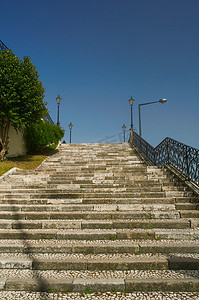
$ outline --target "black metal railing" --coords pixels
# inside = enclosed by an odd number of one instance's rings
[[[8,48],[0,39],[0,50],[7,50]]]
[[[49,123],[53,124],[54,126],[54,123],[50,115],[48,113],[45,118],[45,120]]]
[[[173,139],[167,137],[158,145],[154,148],[142,138],[137,134],[133,131],[133,139],[132,143],[143,153],[146,159],[152,164],[158,166],[170,165],[174,167],[181,173],[185,176],[186,180],[190,180],[199,185],[199,150],[195,148],[186,145]]]

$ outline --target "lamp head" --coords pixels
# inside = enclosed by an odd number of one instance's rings
[[[73,126],[73,125],[70,121],[69,128],[71,131]]]
[[[167,99],[161,99],[158,101],[162,104],[166,103],[167,101]]]
[[[129,104],[132,106],[135,100],[132,98],[132,95],[131,98],[129,100]]]
[[[123,124],[122,129],[124,132],[126,129],[126,128],[125,124]]]
[[[60,96],[58,94],[58,97],[56,99],[57,104],[60,104],[61,100],[62,100]]]

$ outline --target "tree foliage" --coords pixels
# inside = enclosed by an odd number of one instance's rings
[[[26,132],[26,138],[30,153],[34,153],[44,149],[46,147],[51,144],[57,144],[61,139],[64,135],[64,130],[58,126],[45,122],[41,122],[39,123],[30,125],[27,129]]]
[[[40,121],[43,116],[48,112],[43,101],[44,95],[44,89],[39,78],[38,72],[32,63],[30,58],[25,56],[23,60],[15,56],[11,50],[0,51],[0,151],[0,155],[2,159],[5,153],[8,141],[8,132],[11,124],[16,130],[22,130],[28,127],[33,123]]]

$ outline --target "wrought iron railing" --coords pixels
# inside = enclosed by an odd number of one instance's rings
[[[46,121],[52,124],[54,124],[54,123],[50,115],[48,113],[45,118]]]
[[[8,48],[0,39],[0,50],[7,50]]]
[[[199,185],[199,150],[167,137],[158,145],[154,148],[142,138],[137,134],[133,131],[133,139],[132,144],[138,147],[141,152],[150,163],[157,166],[170,165],[176,168],[179,172],[185,176],[186,180],[190,180]]]

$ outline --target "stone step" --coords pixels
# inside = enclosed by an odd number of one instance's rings
[[[181,204],[177,204],[175,205],[177,210],[199,210],[199,202],[198,204],[186,203],[179,203]]]
[[[32,255],[26,254],[14,254],[0,255],[0,269],[13,269],[46,270],[55,270],[59,271],[64,270],[91,271],[98,271],[103,270],[107,271],[112,270],[116,271],[141,270],[198,270],[199,264],[198,255],[184,256],[165,255],[155,254],[150,256],[146,254],[141,254],[137,255],[133,254],[122,254],[118,253],[113,255],[109,254],[105,255],[99,254],[65,254],[61,253],[53,254],[36,254]]]
[[[134,299],[136,291],[139,291],[139,296],[144,297],[146,296],[142,292],[152,292],[156,291],[167,292],[172,292],[171,297],[176,295],[173,292],[198,292],[199,288],[199,281],[197,278],[179,279],[127,279],[119,278],[85,279],[81,278],[75,279],[76,278],[68,279],[44,279],[36,277],[32,279],[18,279],[14,278],[8,279],[2,278],[0,281],[1,290],[10,291],[46,292],[51,293],[53,292],[54,295],[59,295],[57,291],[61,292],[74,293],[70,295],[76,297],[72,299],[77,299],[83,295],[79,294],[76,295],[77,292],[81,293],[85,292],[90,294],[96,292],[100,292],[100,295],[106,299],[115,299],[113,298],[109,298],[110,293],[103,296],[102,292],[114,292],[113,297],[115,297],[115,292],[129,293],[133,293],[131,299]],[[179,293],[179,297],[186,297],[186,294]],[[158,296],[156,292],[153,297]],[[94,295],[94,297],[98,297],[98,295]],[[178,299],[184,299],[182,298],[175,298]],[[28,298],[30,295],[28,293]],[[195,294],[192,296],[195,297]],[[162,292],[160,296],[161,298]]]
[[[117,175],[121,174],[125,174],[130,175],[129,173],[131,173],[131,175],[136,177],[136,176],[140,175],[141,176],[145,175],[150,176],[151,180],[154,177],[156,177],[152,174],[150,175],[146,173],[146,171],[145,167],[136,166],[127,168],[128,167],[118,167],[112,168],[114,167],[98,166],[100,167],[92,168],[87,168],[85,167],[80,169],[76,169],[72,167],[70,168],[63,168],[59,170],[56,169],[58,168],[51,168],[51,172],[55,172],[53,175],[53,177],[58,178],[61,176],[66,176],[70,174],[70,173],[73,175],[81,173],[83,176],[95,173],[106,174],[115,172],[114,173]],[[49,171],[48,168],[45,167],[45,170]],[[100,171],[101,172],[96,172],[96,171]]]
[[[138,240],[151,240],[155,239],[160,240],[162,239],[167,240],[185,240],[189,239],[191,240],[195,240],[199,238],[199,230],[195,229],[168,229],[160,229],[156,228],[152,229],[137,229],[135,228],[130,230],[128,229],[82,229],[84,230],[76,229],[69,229],[65,230],[61,229],[14,229],[11,230],[7,229],[0,229],[0,239],[37,239],[57,239],[64,240],[62,239],[89,240],[127,240],[131,239]]]
[[[192,210],[189,210],[185,211],[180,211],[181,218],[199,218],[199,211],[194,210],[190,211]]]
[[[199,202],[199,197],[176,197],[175,200],[176,203],[193,203],[198,204]]]
[[[30,221],[26,220],[22,221],[16,220],[17,221],[9,220],[1,220],[0,229],[83,229],[128,229],[141,228],[145,229],[162,228],[178,228],[183,229],[190,228],[191,224],[189,220],[177,219],[179,220],[142,220],[136,219],[138,220],[118,220],[114,221],[108,220],[110,221],[94,220],[90,221],[84,220],[45,220]]]
[[[135,198],[139,197],[143,198],[144,197],[151,198],[155,198],[166,197],[165,193],[163,192],[128,192],[116,191],[116,189],[114,193],[112,190],[112,193],[108,193],[108,191],[96,192],[85,192],[87,198],[99,198],[103,197],[110,198],[123,198],[125,194],[125,198]],[[59,193],[59,191],[56,193],[40,193],[42,192],[31,194],[24,194],[12,193],[0,194],[0,198],[2,199],[7,198],[7,199],[20,198],[24,198],[22,197],[29,198],[54,198],[52,199],[61,198],[81,198],[84,193],[84,191],[79,191],[68,190],[67,192],[63,192]],[[172,196],[170,193],[168,196],[170,199]]]
[[[97,159],[95,157],[95,161],[91,160],[78,160],[62,159],[59,161],[49,161],[51,160],[46,161],[45,166],[50,167],[54,167],[52,168],[58,167],[58,168],[66,166],[69,167],[82,167],[86,165],[90,166],[88,167],[106,166],[124,166],[131,167],[139,165],[143,166],[142,162],[137,160],[136,157],[133,161],[133,159],[129,160],[124,158],[123,159],[119,159],[117,156],[117,161],[114,159],[103,159],[105,158]]]
[[[40,198],[34,199],[35,198],[28,199],[24,197],[25,198],[18,198],[10,199],[12,198],[4,199],[0,199],[0,204],[19,205],[40,205],[44,204],[45,205],[54,204],[58,205],[63,204],[61,205],[72,204],[127,204],[159,204],[175,204],[176,199],[174,198],[129,198],[118,198],[114,199],[108,198],[110,199],[104,198],[89,198],[87,199],[86,197],[82,198],[73,199],[67,198],[69,199],[50,199],[46,198],[44,199]]]
[[[0,219],[24,220],[47,220],[45,219],[54,220],[59,220],[57,219],[66,220],[75,220],[79,219],[90,220],[116,220],[121,219],[125,220],[130,219],[176,219],[183,218],[183,212],[170,211],[166,212],[162,211],[153,211],[153,212],[149,210],[148,212],[144,211],[140,212],[113,211],[100,211],[96,212],[92,211],[92,212],[85,209],[85,211],[75,212],[44,212],[29,212],[10,211],[0,212]],[[195,214],[193,214],[193,219]]]
[[[99,188],[120,187],[136,188],[140,188],[141,189],[146,188],[147,184],[147,188],[156,187],[162,187],[162,185],[157,181],[149,181],[132,182],[131,180],[119,181],[111,179],[112,180],[107,180],[103,179],[99,176],[94,178],[90,180],[77,180],[76,177],[66,180],[66,178],[65,177],[63,181],[60,181],[62,185],[66,185],[66,187],[74,186],[78,187],[89,188],[94,188],[92,187]],[[38,185],[35,181],[30,182],[30,181],[25,182],[23,181],[20,185],[18,182],[15,184],[4,184],[0,186],[1,190],[1,192],[11,192],[12,187],[17,192],[22,192],[26,191],[29,192],[34,191],[38,188],[40,190],[48,191],[49,189],[52,190],[56,190],[56,192],[58,187],[57,183],[56,185],[50,181],[46,182],[42,181],[38,181]]]
[[[146,241],[142,240],[101,240],[96,240],[92,241],[84,240],[56,240],[52,239],[34,240],[18,240],[12,239],[12,243],[7,240],[0,240],[0,253],[23,253],[27,254],[42,253],[54,253],[76,254],[76,253],[83,254],[108,254],[127,253],[137,255],[144,253],[155,254],[153,253],[169,254],[173,255],[175,252],[175,255],[180,253],[183,254],[199,254],[199,240],[187,240],[183,241],[171,240],[155,240],[157,241],[149,240]]]
[[[140,188],[141,187],[123,186],[115,183],[111,185],[113,186],[108,186],[102,185],[101,187],[97,185],[93,184],[93,186],[88,187],[84,185],[74,184],[64,184],[57,187],[57,189],[53,188],[48,188],[26,189],[15,189],[14,194],[9,188],[8,190],[2,189],[0,191],[0,196],[24,194],[47,194],[51,194],[55,193],[59,194],[68,193],[68,191],[75,192],[82,192],[91,193],[98,192],[102,193],[111,192],[115,193],[122,192],[132,193],[136,192],[140,192],[140,190],[143,192],[160,192],[162,191],[161,186],[153,186],[148,187],[148,186]]]
[[[156,211],[159,212],[174,212],[176,208],[174,204],[159,203],[155,204],[117,204],[119,205],[113,204],[73,204],[71,203],[63,205],[59,204],[53,204],[49,203],[51,204],[31,205],[32,204],[26,205],[17,205],[1,204],[1,211],[14,212],[62,212],[79,211],[100,212],[105,211],[110,212],[121,211],[136,212],[134,211],[147,212],[147,211],[152,212]]]

